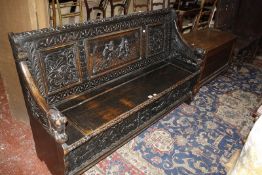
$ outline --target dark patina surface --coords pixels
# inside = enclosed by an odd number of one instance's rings
[[[160,10],[146,13],[140,13],[99,20],[52,29],[45,29],[9,35],[29,115],[37,151],[39,158],[45,161],[52,173],[57,174],[78,174],[87,169],[135,136],[159,119],[167,112],[176,106],[191,98],[194,87],[199,76],[202,51],[198,49],[193,49],[185,43],[178,32],[175,21],[175,11],[169,10]]]

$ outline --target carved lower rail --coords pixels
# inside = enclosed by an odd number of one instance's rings
[[[157,120],[167,112],[184,101],[192,97],[192,92],[189,90],[192,89],[193,84],[186,82],[178,86],[171,87],[154,99],[149,100],[138,107],[132,112],[125,113],[118,119],[119,121],[113,123],[111,127],[106,126],[106,129],[101,128],[96,135],[83,139],[85,142],[80,141],[67,150],[68,153],[65,157],[65,162],[68,162],[68,170],[69,174],[73,174],[81,172],[89,168],[106,155],[107,155],[140,132],[149,126]]]

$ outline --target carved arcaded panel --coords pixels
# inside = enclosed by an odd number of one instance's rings
[[[41,51],[40,53],[40,57],[43,74],[44,81],[46,86],[46,91],[48,94],[56,92],[81,82],[81,73],[79,63],[79,52],[76,45],[75,44],[72,44],[57,48],[53,48]]]
[[[166,35],[165,28],[165,24],[158,24],[156,25],[149,25],[148,28],[147,45],[147,57],[164,52],[165,48],[165,39]]]
[[[88,53],[88,66],[89,74],[93,76],[98,75],[107,71],[108,70],[116,69],[122,66],[133,62],[141,58],[141,31],[140,27],[135,29],[118,32],[108,35],[104,35],[87,40],[86,49]]]

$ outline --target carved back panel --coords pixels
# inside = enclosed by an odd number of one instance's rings
[[[32,75],[41,93],[49,104],[54,104],[71,97],[93,89],[115,79],[166,59],[171,55],[170,50],[170,46],[177,42],[181,42],[178,35],[175,23],[175,12],[168,10],[160,10],[144,13],[133,14],[125,16],[118,16],[110,18],[78,24],[65,26],[61,28],[39,30],[17,34],[11,34],[12,47],[15,52],[16,61],[26,61]],[[177,49],[172,46],[172,50]]]

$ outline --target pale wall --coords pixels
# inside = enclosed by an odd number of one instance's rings
[[[1,24],[0,29],[0,72],[3,79],[8,98],[10,110],[13,118],[28,122],[28,118],[21,89],[17,74],[13,57],[8,39],[8,32],[19,32],[31,30],[48,26],[46,14],[46,8],[45,4],[43,0],[8,0],[3,3],[0,7],[0,20]]]

